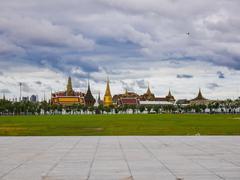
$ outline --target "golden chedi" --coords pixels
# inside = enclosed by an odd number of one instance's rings
[[[107,106],[108,107],[113,105],[113,103],[110,89],[109,80],[108,78],[107,80],[107,84],[105,93],[104,98],[104,106]]]

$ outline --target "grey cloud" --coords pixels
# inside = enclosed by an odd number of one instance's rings
[[[190,79],[188,78],[193,78],[193,75],[183,74],[177,74],[177,76],[176,77],[180,79],[185,78]]]
[[[224,79],[225,77],[224,73],[220,71],[218,71],[217,74],[219,79]]]
[[[138,87],[142,89],[146,89],[148,87],[148,83],[143,79],[141,80],[136,80],[136,83]]]
[[[42,85],[42,82],[40,81],[36,81],[34,82],[38,85]]]
[[[0,76],[3,76],[4,74],[4,73],[0,71]]]
[[[3,37],[7,35],[7,39],[18,47],[28,51],[47,51],[58,54],[67,54],[80,51],[91,50],[92,55],[98,55],[109,54],[114,51],[111,61],[115,64],[119,64],[116,59],[119,54],[125,51],[128,44],[134,44],[133,48],[126,56],[135,56],[142,55],[147,56],[144,61],[150,60],[155,58],[176,60],[181,59],[183,60],[189,57],[193,60],[211,61],[217,65],[222,65],[236,69],[240,68],[238,57],[240,56],[237,49],[238,45],[236,40],[240,39],[238,36],[240,21],[236,18],[239,11],[235,8],[240,4],[236,1],[230,2],[226,0],[216,1],[210,1],[204,0],[197,2],[193,2],[189,0],[178,1],[174,0],[168,1],[160,1],[155,0],[145,1],[132,1],[122,0],[114,2],[110,0],[80,1],[71,0],[67,2],[62,1],[58,2],[58,7],[54,6],[54,0],[50,2],[46,1],[36,2],[29,1],[29,6],[26,7],[15,1],[11,3],[6,2],[2,3],[2,15],[0,28]],[[94,44],[100,40],[107,40],[106,39],[123,44],[120,48],[117,43],[111,44]],[[6,13],[13,8],[17,10],[11,13]],[[191,31],[191,36],[187,37],[185,33]],[[179,16],[178,9],[182,9],[183,13]],[[58,16],[54,15],[56,11],[61,12]],[[17,12],[22,12],[25,16],[20,16]],[[33,28],[26,29],[29,25]],[[66,9],[71,11],[65,13]],[[78,59],[82,55],[78,54]]]
[[[30,84],[28,84],[24,82],[22,82],[22,91],[28,93],[34,91],[29,85]]]
[[[16,16],[14,19],[12,17],[8,18],[0,17],[0,29],[4,32],[3,35],[7,34],[9,40],[12,40],[12,42],[19,45],[24,44],[24,46],[29,45],[63,48],[65,47],[78,48],[79,50],[93,48],[94,42],[85,38],[80,34],[75,34],[65,26],[57,25],[47,20],[42,20],[34,19],[27,17]],[[24,28],[26,27],[32,27],[30,28]]]
[[[120,83],[121,81],[122,87],[125,91],[126,90],[130,91],[134,91],[134,90],[133,86],[127,83],[126,82],[121,80]]]
[[[216,83],[208,83],[207,86],[207,88],[213,90],[221,86]]]
[[[83,90],[87,88],[87,81],[83,80],[80,80],[75,78],[71,81],[74,81],[72,82],[73,84],[73,88],[81,88],[81,90]]]
[[[8,94],[12,92],[8,89],[1,89],[0,92],[6,94]]]

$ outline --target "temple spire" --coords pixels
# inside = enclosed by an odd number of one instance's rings
[[[201,88],[199,88],[199,90],[197,98],[199,99],[203,99],[203,94],[202,96]]]
[[[128,91],[126,87],[125,89],[125,95],[129,94],[128,93]]]
[[[100,96],[100,92],[99,90],[98,97],[98,103],[100,104],[101,99]]]
[[[104,97],[104,106],[109,106],[113,104],[112,102],[112,98],[110,88],[110,83],[109,78],[107,78],[107,82],[106,89]]]
[[[90,85],[89,81],[90,77],[89,72],[88,75],[88,89],[90,89]]]
[[[201,100],[207,100],[207,99],[203,97],[201,90],[201,88],[199,88],[199,90],[198,94],[196,98],[192,99],[192,101]]]
[[[88,78],[88,87],[87,92],[84,99],[85,100],[85,104],[88,106],[93,106],[95,102],[95,100],[91,92],[89,80]]]
[[[170,88],[168,94],[166,97],[167,100],[170,101],[175,101],[175,99],[171,92]]]
[[[67,90],[66,94],[67,96],[71,96],[74,95],[72,87],[72,83],[71,78],[70,76],[68,79],[67,88]]]
[[[148,83],[148,88],[146,94],[152,94],[150,88],[149,81]]]
[[[168,94],[169,97],[172,96],[170,88]]]
[[[107,84],[105,94],[105,96],[111,96],[110,86],[110,82],[108,77],[107,79]]]

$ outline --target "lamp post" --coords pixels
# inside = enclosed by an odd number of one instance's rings
[[[22,98],[22,82],[19,83],[20,91],[20,95],[19,102],[21,102]]]

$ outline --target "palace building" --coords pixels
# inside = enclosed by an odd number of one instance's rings
[[[110,84],[109,79],[107,79],[106,92],[105,90],[104,101],[103,102],[104,106],[108,107],[113,105],[112,97],[110,89]]]
[[[81,92],[75,92],[72,87],[72,83],[71,78],[70,76],[68,79],[67,87],[66,91],[62,91],[53,93],[51,95],[51,103],[53,104],[60,105],[64,105],[66,106],[76,104],[80,104],[84,105],[85,103],[84,96],[85,94]]]
[[[138,105],[139,103],[139,95],[133,92],[128,92],[126,88],[126,90],[125,93],[121,94],[114,95],[113,98],[113,103],[119,105],[117,106],[132,105]]]
[[[133,92],[128,92],[126,89],[125,93],[121,94],[114,95],[113,98],[113,103],[119,105],[117,106],[132,105],[170,105],[174,104],[175,100],[175,99],[170,90],[169,91],[167,96],[163,97],[155,97],[154,93],[151,92],[149,85],[146,92],[142,95],[139,95]]]
[[[149,86],[148,84],[147,92],[142,95],[141,95],[139,99],[140,99],[140,102],[138,103],[145,105],[149,104],[150,105],[165,105],[174,104],[175,100],[175,99],[170,90],[169,91],[167,96],[163,97],[156,97],[151,91]]]

